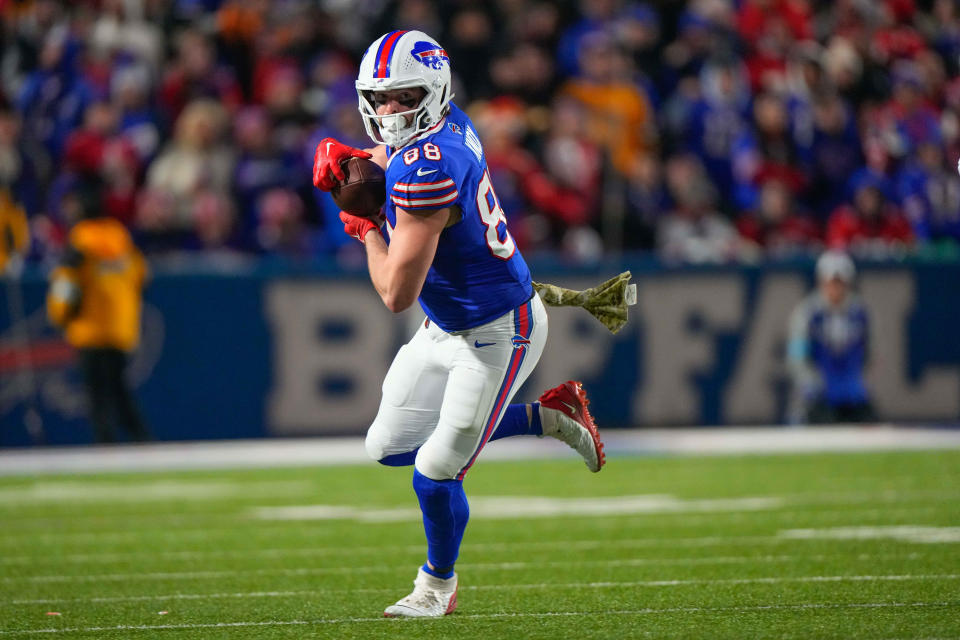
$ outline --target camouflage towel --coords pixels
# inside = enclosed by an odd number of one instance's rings
[[[581,291],[577,291],[546,283],[533,282],[533,286],[545,304],[551,306],[580,306],[588,311],[613,333],[617,333],[625,324],[628,318],[628,306],[636,302],[636,285],[630,285],[631,272],[627,271],[594,287]]]

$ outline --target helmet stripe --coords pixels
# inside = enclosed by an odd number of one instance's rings
[[[374,74],[374,78],[386,78],[390,77],[390,61],[397,43],[401,36],[408,31],[393,31],[382,40],[377,53],[376,64]]]

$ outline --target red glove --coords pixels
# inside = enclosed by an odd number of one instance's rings
[[[362,243],[365,243],[365,237],[370,230],[379,231],[379,228],[375,221],[369,218],[357,216],[341,211],[339,216],[344,225],[344,230],[348,235],[357,239]]]
[[[313,182],[316,187],[324,191],[331,191],[338,182],[345,180],[345,175],[341,166],[342,162],[352,157],[365,158],[373,157],[368,152],[345,145],[332,138],[324,138],[318,145],[315,152],[313,171]]]

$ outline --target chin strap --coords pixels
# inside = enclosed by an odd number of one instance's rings
[[[615,334],[626,324],[628,317],[628,306],[636,304],[637,299],[636,284],[629,284],[632,275],[630,271],[626,271],[594,287],[581,291],[564,288],[553,284],[533,282],[533,287],[547,306],[578,306],[584,308]]]

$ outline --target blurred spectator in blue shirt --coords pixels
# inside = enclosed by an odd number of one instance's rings
[[[278,148],[271,135],[271,120],[263,107],[247,107],[239,112],[234,121],[234,138],[239,151],[239,156],[233,175],[233,190],[239,209],[242,233],[248,238],[253,234],[261,217],[262,197],[271,189],[288,189],[296,191],[308,174],[299,163],[299,158]]]
[[[686,131],[685,149],[700,157],[711,180],[723,198],[730,197],[734,192],[734,166],[733,155],[735,143],[749,127],[750,96],[742,64],[733,59],[718,59],[705,66],[701,74],[701,98],[692,106]],[[733,205],[729,198],[726,205]]]
[[[855,267],[848,255],[837,251],[828,251],[819,258],[816,265],[817,287],[791,314],[787,351],[787,361],[793,384],[793,391],[787,420],[792,424],[872,421],[874,416],[864,376],[869,354],[870,326],[866,308],[854,291]]]
[[[59,26],[52,29],[45,38],[39,57],[39,66],[27,76],[17,100],[18,111],[23,115],[23,134],[27,145],[43,155],[41,171],[48,176],[53,173],[51,168],[59,161],[65,143],[72,130],[82,122],[85,109],[95,98],[94,88],[82,73],[80,67],[81,44],[71,38],[65,26]]]
[[[146,164],[153,160],[159,150],[162,135],[159,116],[152,105],[150,72],[147,67],[139,65],[127,65],[114,70],[111,80],[111,99],[120,111],[119,128],[123,135],[133,146],[141,163]]]
[[[0,109],[0,189],[8,189],[15,203],[23,207],[28,216],[38,214],[41,200],[41,192],[39,180],[33,162],[24,149],[20,138],[21,120],[18,114],[8,106],[2,105]]]
[[[863,156],[853,111],[839,95],[830,93],[818,96],[813,102],[813,114],[814,122],[812,146],[810,153],[811,164],[810,185],[808,196],[809,204],[822,220],[832,211],[843,202],[848,178],[863,164]]]
[[[897,194],[903,205],[904,211],[918,240],[944,246],[946,250],[955,252],[960,245],[960,176],[954,171],[946,168],[942,143],[938,138],[919,143],[914,159],[907,163],[899,172],[896,182]]]

